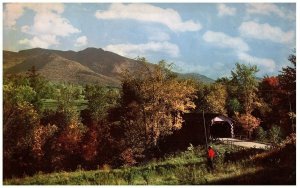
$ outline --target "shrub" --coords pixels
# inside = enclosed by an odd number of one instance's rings
[[[131,166],[137,163],[135,159],[134,158],[134,154],[132,150],[133,149],[127,148],[126,150],[122,152],[120,157],[122,161],[125,166]]]
[[[261,141],[266,141],[267,137],[267,132],[265,131],[264,130],[262,127],[258,127],[255,131],[255,134],[256,140]]]
[[[275,145],[279,144],[282,139],[281,137],[282,135],[282,131],[280,127],[276,125],[275,126],[274,124],[268,132],[268,136],[270,140],[273,144],[277,144]]]

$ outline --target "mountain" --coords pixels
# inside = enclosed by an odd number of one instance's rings
[[[184,74],[180,74],[180,77],[183,78],[190,79],[194,79],[198,81],[200,81],[204,83],[212,83],[216,81],[206,76],[196,73],[186,73]]]
[[[100,83],[106,85],[118,86],[120,83],[120,78],[121,72],[125,69],[133,69],[138,67],[138,62],[121,56],[114,53],[94,48],[88,48],[79,52],[69,51],[50,50],[39,48],[33,48],[35,49],[24,50],[17,52],[4,51],[3,54],[4,59],[3,64],[4,74],[25,73],[34,65],[38,72],[49,80],[61,82],[62,81],[76,83]]]
[[[17,52],[3,51],[3,69],[4,75],[11,74],[24,74],[33,66],[35,66],[37,72],[51,81],[62,82],[67,82],[84,84],[89,83],[95,83],[113,86],[120,86],[121,74],[123,70],[135,70],[141,65],[138,61],[121,56],[112,52],[106,51],[100,48],[88,48],[78,52],[72,51],[67,51],[51,50],[39,48],[32,49],[24,50]],[[204,82],[213,82],[213,80],[202,75],[196,74],[181,74],[182,77],[190,78],[193,77]]]

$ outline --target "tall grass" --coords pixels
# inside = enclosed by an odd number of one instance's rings
[[[112,169],[89,171],[84,171],[80,170],[73,172],[63,172],[48,174],[38,174],[32,177],[27,177],[20,179],[16,178],[14,179],[4,180],[4,184],[19,185],[17,184],[54,185],[126,185],[171,185],[178,184],[185,185],[218,184],[224,182],[231,182],[233,185],[236,179],[231,180],[231,178],[247,177],[247,174],[254,174],[263,170],[263,167],[251,162],[250,157],[235,161],[228,162],[224,162],[224,151],[238,153],[248,153],[238,148],[229,148],[223,145],[215,145],[214,148],[218,151],[218,156],[215,161],[216,168],[213,172],[209,172],[206,167],[206,162],[205,149],[202,147],[194,147],[186,151],[172,154],[170,154],[161,159],[151,161],[144,165],[128,168]],[[247,179],[244,181],[251,181]]]

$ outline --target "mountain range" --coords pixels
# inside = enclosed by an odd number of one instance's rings
[[[66,82],[83,84],[92,83],[114,86],[120,86],[121,74],[124,70],[135,70],[141,65],[138,61],[124,57],[112,52],[106,51],[100,48],[87,48],[81,51],[76,52],[74,51],[65,51],[53,50],[38,48],[24,50],[17,52],[3,51],[3,71],[4,75],[11,74],[23,74],[25,73],[34,66],[39,74],[52,81],[59,82]],[[189,73],[187,74],[180,74],[181,77],[196,79],[206,83],[210,83],[214,81],[206,76],[194,73]]]

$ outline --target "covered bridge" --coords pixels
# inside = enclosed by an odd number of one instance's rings
[[[197,145],[201,144],[205,144],[205,131],[206,129],[207,138],[208,140],[212,138],[234,138],[234,132],[233,121],[229,118],[223,115],[214,113],[204,113],[204,119],[203,117],[203,113],[187,113],[183,115],[184,122],[181,129],[175,132],[171,135],[165,138],[161,144],[162,148],[166,149],[174,147],[184,149],[190,144]],[[204,125],[205,122],[205,127]]]

